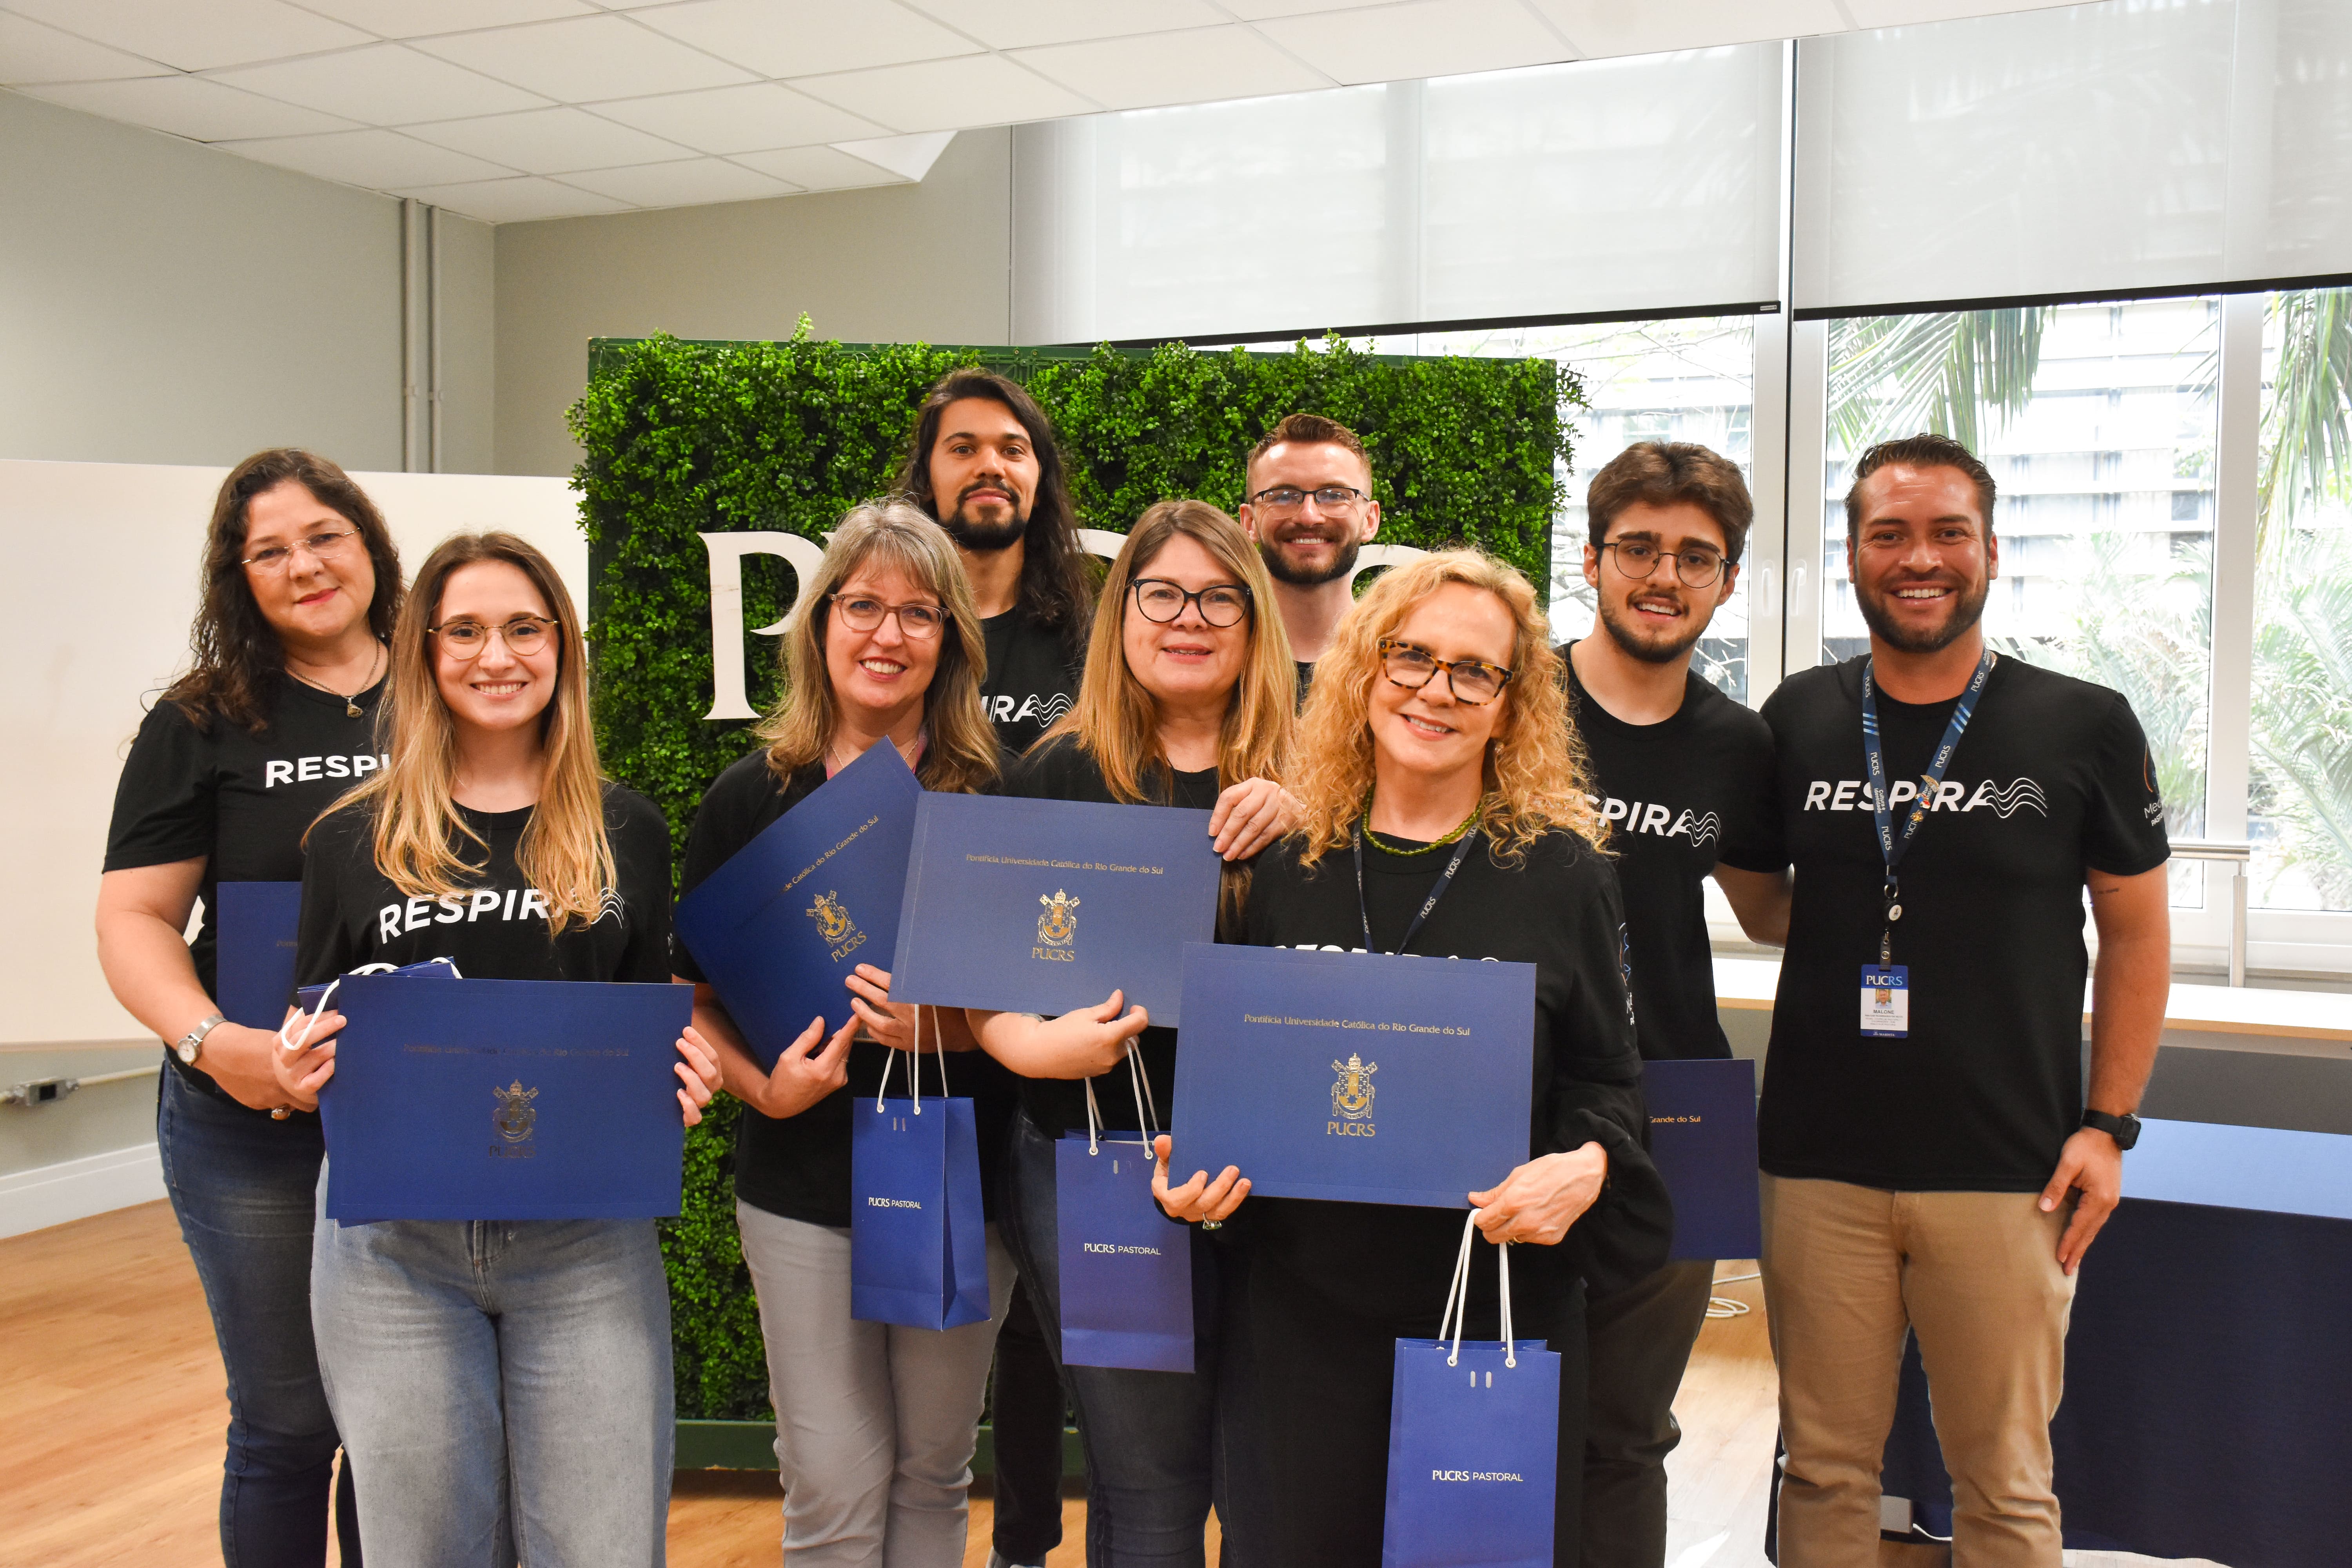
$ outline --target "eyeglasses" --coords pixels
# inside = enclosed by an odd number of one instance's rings
[[[345,553],[350,542],[357,537],[356,529],[328,529],[308,535],[296,543],[321,561],[338,557]],[[284,572],[290,568],[295,545],[273,545],[262,549],[250,557],[241,559],[241,564],[272,574]]]
[[[1670,555],[1675,563],[1675,574],[1684,585],[1695,588],[1708,587],[1717,582],[1725,565],[1725,558],[1717,552],[1703,548],[1693,548],[1669,553],[1645,540],[1610,541],[1600,548],[1617,551],[1618,570],[1628,578],[1645,579],[1653,575],[1661,559]]]
[[[439,640],[442,650],[456,659],[469,661],[479,657],[487,648],[493,634],[502,638],[509,651],[517,657],[529,658],[544,649],[557,623],[548,618],[520,614],[496,628],[470,619],[461,619],[428,628]]]
[[[918,603],[891,605],[866,596],[846,597],[832,596],[844,625],[855,632],[869,633],[877,629],[886,616],[897,616],[902,636],[910,639],[928,640],[940,636],[949,617],[940,606]]]
[[[1250,613],[1251,595],[1245,587],[1233,584],[1215,584],[1192,593],[1168,580],[1138,578],[1130,585],[1139,610],[1150,621],[1166,625],[1178,619],[1189,605],[1197,605],[1202,619],[1211,626],[1223,628],[1236,625]]]
[[[1428,650],[1399,639],[1383,637],[1377,644],[1385,674],[1392,684],[1413,691],[1424,689],[1442,669],[1446,672],[1450,692],[1455,701],[1470,706],[1481,706],[1497,697],[1515,674],[1513,669],[1476,659],[1440,660]]]
[[[1310,491],[1293,486],[1270,487],[1250,498],[1253,504],[1269,512],[1286,512],[1299,510],[1310,496],[1324,511],[1335,511],[1350,509],[1370,499],[1366,493],[1351,487],[1330,485],[1318,488]]]

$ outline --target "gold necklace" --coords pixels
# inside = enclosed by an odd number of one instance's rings
[[[374,657],[371,662],[367,678],[356,690],[348,694],[338,691],[303,674],[289,663],[283,667],[299,680],[315,689],[343,700],[346,704],[346,717],[361,718],[364,712],[354,700],[358,692],[367,690],[378,679],[380,661],[385,657],[384,646],[379,642],[374,645]]]
[[[1411,849],[1400,847],[1381,839],[1370,827],[1370,817],[1371,800],[1368,797],[1360,824],[1363,836],[1377,847],[1391,855],[1405,856],[1418,854],[1454,844],[1465,836],[1477,822],[1483,811],[1484,797],[1457,827],[1441,838],[1421,847]]]

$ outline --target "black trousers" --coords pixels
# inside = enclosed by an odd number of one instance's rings
[[[1011,1564],[1038,1564],[1063,1540],[1061,1488],[1064,1465],[1064,1435],[1067,1406],[1063,1387],[1023,1279],[1016,1283],[1007,1315],[998,1333],[992,1392],[992,1416],[995,1467],[992,1549]]]
[[[1682,1436],[1671,1410],[1697,1336],[1704,1325],[1716,1266],[1711,1260],[1674,1261],[1617,1295],[1587,1302],[1590,1362],[1590,1418],[1583,1478],[1583,1568],[1663,1568],[1667,1541],[1667,1489],[1664,1461]]]
[[[1369,1318],[1349,1310],[1341,1296],[1300,1280],[1276,1259],[1257,1258],[1228,1295],[1226,1326],[1229,1354],[1220,1394],[1231,1513],[1226,1563],[1268,1568],[1380,1568],[1395,1340],[1433,1336],[1437,1291],[1426,1322]],[[1515,1330],[1521,1340],[1540,1336],[1562,1358],[1553,1561],[1557,1568],[1577,1568],[1580,1533],[1580,1479],[1586,1440],[1586,1333],[1582,1284],[1578,1280],[1565,1292],[1515,1291]],[[1465,1338],[1499,1339],[1499,1315],[1491,1304],[1470,1312]],[[1481,1243],[1475,1267],[1492,1268],[1491,1250]]]

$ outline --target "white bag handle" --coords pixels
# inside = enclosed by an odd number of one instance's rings
[[[919,1004],[915,1026],[913,1053],[914,1060],[910,1067],[910,1080],[912,1084],[913,1114],[921,1115],[919,1073],[921,1023],[921,1007]],[[886,1061],[885,1075],[877,1089],[876,1107],[877,1114],[882,1111],[889,1076],[898,1051],[893,1048]],[[935,1038],[941,1098],[949,1096],[944,1060],[944,1047]]]
[[[1139,1127],[1143,1132],[1143,1142],[1148,1145],[1159,1131],[1155,1098],[1150,1096],[1148,1076],[1140,1067],[1137,1050],[1131,1042],[1124,1053],[1130,1074]],[[1091,1078],[1084,1079],[1088,1123],[1088,1152],[1090,1156],[1099,1154],[1100,1116]],[[1150,1109],[1147,1116],[1146,1100],[1150,1100]]]
[[[1456,1265],[1436,1338],[1443,1342],[1450,1336],[1453,1342],[1446,1364],[1456,1366],[1466,1314],[1467,1282],[1478,1210],[1473,1209],[1466,1218]],[[1509,1242],[1497,1243],[1500,1280],[1500,1327],[1507,1367],[1516,1368],[1516,1348],[1507,1256]]]

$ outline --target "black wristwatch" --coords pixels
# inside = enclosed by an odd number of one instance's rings
[[[2087,1109],[2083,1115],[2081,1125],[2105,1132],[2114,1140],[2120,1151],[2129,1151],[2137,1142],[2142,1125],[2138,1118],[2129,1112],[2118,1116]]]

